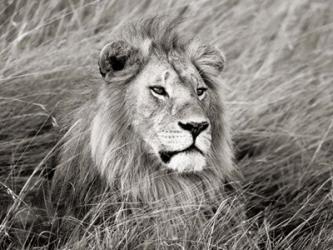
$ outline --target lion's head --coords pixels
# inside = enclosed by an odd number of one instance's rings
[[[169,21],[159,18],[153,18],[124,27],[120,33],[114,34],[112,39],[102,50],[99,57],[99,68],[104,81],[96,101],[86,104],[76,116],[77,123],[81,128],[79,132],[74,128],[63,151],[62,161],[66,165],[80,165],[67,167],[67,174],[78,168],[77,176],[67,177],[72,182],[78,182],[78,178],[82,178],[82,182],[86,181],[88,176],[93,174],[95,170],[111,187],[115,187],[123,194],[128,194],[132,199],[149,202],[172,197],[172,201],[197,200],[209,196],[214,199],[216,193],[221,194],[220,189],[224,181],[229,180],[233,181],[235,171],[232,161],[232,154],[229,129],[222,104],[220,74],[224,66],[224,58],[220,51],[193,38],[189,38],[177,31],[177,21]],[[75,154],[79,159],[72,160]]]
[[[217,75],[223,70],[224,58],[219,50],[203,44],[194,39],[180,40],[176,32],[163,26],[159,23],[149,22],[140,27],[131,27],[139,30],[134,38],[132,32],[106,45],[100,55],[99,64],[101,73],[106,81],[104,91],[110,95],[106,98],[113,99],[112,95],[121,93],[124,99],[122,108],[126,109],[130,127],[128,133],[135,133],[144,143],[145,149],[152,158],[160,163],[161,167],[172,169],[178,172],[187,172],[200,171],[208,167],[212,159],[217,157],[214,152],[224,139],[220,135],[225,125],[221,123],[222,112],[216,79]],[[99,128],[95,127],[91,137],[93,149],[98,147],[98,135]],[[147,32],[153,29],[158,24],[162,30],[157,31],[165,34],[151,34]]]
[[[198,71],[190,60],[186,61],[184,59],[186,55],[175,54],[171,55],[162,55],[158,57],[152,53],[149,60],[142,70],[131,83],[126,91],[127,106],[130,110],[132,119],[131,124],[134,130],[145,142],[148,153],[159,161],[163,167],[173,169],[179,172],[199,171],[206,167],[206,158],[209,157],[211,146],[211,124],[210,120],[214,118],[209,116],[211,107],[211,91],[202,79]]]

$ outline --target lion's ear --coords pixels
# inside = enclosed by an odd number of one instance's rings
[[[200,71],[205,73],[207,75],[217,76],[223,71],[225,63],[225,58],[222,52],[218,49],[211,46],[202,44],[197,41],[195,41],[190,44],[188,49],[190,56],[191,59],[196,66]]]
[[[100,72],[106,82],[111,82],[115,78],[123,78],[127,76],[131,76],[131,75],[138,71],[143,60],[143,57],[140,49],[135,48],[125,41],[119,40],[120,41],[115,41],[105,45],[100,54],[99,59],[99,66]]]

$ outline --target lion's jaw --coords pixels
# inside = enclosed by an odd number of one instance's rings
[[[167,167],[175,170],[179,172],[195,172],[202,171],[206,165],[206,160],[205,156],[197,152],[183,152],[185,153],[180,153],[176,155],[171,159],[170,163],[167,164]]]
[[[198,86],[205,86],[203,81],[193,65],[182,65],[187,72],[180,77],[178,72],[169,63],[153,59],[129,86],[126,99],[131,100],[129,106],[136,107],[133,111],[133,127],[135,131],[143,140],[146,143],[149,153],[159,160],[162,166],[180,172],[195,172],[203,170],[207,164],[207,157],[211,148],[211,127],[210,122],[206,114],[209,103],[209,97],[207,92],[205,98],[200,100],[195,92]],[[164,86],[167,96],[159,96],[153,93],[149,87],[157,85]],[[205,124],[201,131],[197,132],[192,127],[188,128],[192,124]]]

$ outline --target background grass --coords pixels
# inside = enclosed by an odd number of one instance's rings
[[[41,249],[69,247],[75,249],[159,248],[252,249],[333,249],[333,198],[332,185],[333,151],[333,5],[327,0],[300,0],[266,1],[244,0],[152,1],[43,0],[5,0],[0,2],[0,222],[0,248],[29,248],[34,246]],[[202,228],[186,227],[182,240],[162,239],[149,219],[159,216],[150,211],[143,211],[140,216],[115,221],[106,227],[104,222],[78,221],[70,217],[67,227],[59,227],[46,202],[44,191],[49,182],[47,172],[54,164],[54,149],[59,139],[58,129],[62,128],[72,109],[92,96],[101,82],[96,63],[99,51],[107,41],[113,28],[130,19],[153,14],[178,14],[187,18],[184,28],[225,51],[228,62],[223,76],[227,95],[226,103],[233,126],[235,147],[237,151],[237,164],[246,177],[243,184],[248,220],[242,231],[236,230],[241,225],[232,225],[227,232],[223,226],[230,221],[218,210],[215,217]],[[164,230],[162,224],[157,228]]]

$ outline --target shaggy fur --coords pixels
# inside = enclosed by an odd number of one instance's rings
[[[228,198],[225,188],[225,182],[233,184],[237,182],[239,175],[232,161],[233,156],[228,125],[221,100],[221,87],[218,76],[223,69],[224,59],[218,51],[209,46],[201,44],[198,40],[181,35],[177,30],[179,20],[167,21],[163,18],[153,18],[125,26],[122,31],[113,36],[112,40],[126,41],[126,44],[118,43],[124,55],[131,59],[119,66],[125,70],[111,70],[113,66],[105,57],[106,52],[102,50],[99,64],[101,73],[106,82],[100,89],[97,100],[92,100],[79,108],[73,119],[65,142],[60,150],[59,164],[54,175],[52,193],[57,194],[53,199],[59,207],[74,208],[80,210],[102,197],[113,195],[113,201],[118,199],[142,203],[149,206],[156,207],[179,205],[185,207],[190,204],[215,205]],[[148,153],[146,144],[135,131],[129,97],[126,95],[126,91],[133,78],[140,73],[153,55],[158,58],[173,53],[186,56],[198,70],[202,78],[211,90],[211,103],[205,111],[211,123],[212,135],[212,144],[207,158],[207,168],[200,172],[181,174],[167,169],[154,157]],[[127,43],[131,44],[136,50],[125,47]],[[118,56],[118,63],[124,63]],[[118,49],[109,47],[107,49]]]

